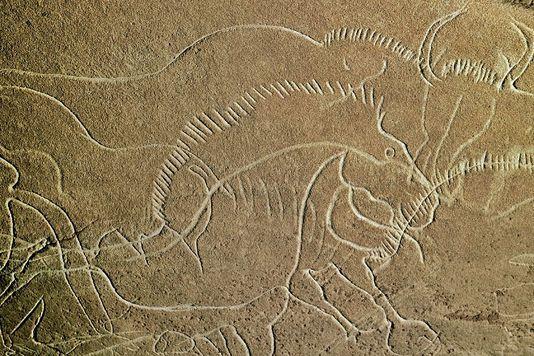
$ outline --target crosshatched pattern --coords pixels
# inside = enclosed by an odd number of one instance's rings
[[[128,4],[96,2],[84,8],[68,4],[7,4],[1,14],[6,25],[0,37],[0,279],[0,346],[5,355],[59,354],[88,355],[252,355],[321,354],[345,355],[534,354],[534,49],[534,25],[530,2],[359,2],[280,4],[216,2],[177,4],[172,1],[149,8],[134,1]],[[85,24],[86,35],[67,27],[74,22]],[[144,36],[126,36],[140,22]]]

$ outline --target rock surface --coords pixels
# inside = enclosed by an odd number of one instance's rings
[[[255,1],[80,1],[33,2],[9,0],[0,5],[0,349],[7,355],[218,355],[349,355],[534,354],[534,14],[531,1]]]

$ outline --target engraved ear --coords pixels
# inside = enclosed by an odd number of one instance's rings
[[[428,85],[433,86],[433,81],[440,80],[437,74],[434,73],[433,68],[432,57],[433,45],[435,38],[443,26],[444,26],[466,11],[467,3],[456,11],[440,18],[433,22],[427,30],[419,48],[417,60],[421,77]]]
[[[525,49],[524,53],[517,63],[513,65],[510,71],[509,84],[513,87],[510,89],[515,89],[515,82],[525,73],[528,68],[534,57],[534,30],[526,25],[514,19],[512,24],[514,28],[518,31],[522,38],[524,43]]]
[[[214,183],[214,182],[206,171],[199,166],[197,165],[191,165],[188,169],[191,173],[200,179],[203,183],[204,189],[206,194],[209,192]]]
[[[220,181],[214,173],[208,166],[204,166],[193,164],[188,168],[190,172],[202,181],[204,188],[206,194],[209,194],[214,187],[219,186]],[[226,188],[224,185],[219,188],[226,192]]]
[[[16,167],[7,160],[0,156],[0,188],[6,189],[4,187],[11,188],[18,182],[19,176],[18,169],[17,171]]]
[[[228,183],[223,183],[217,176],[209,166],[198,157],[194,157],[198,164],[193,164],[188,168],[189,172],[190,172],[202,181],[206,194],[209,194],[215,187],[221,191],[229,195],[231,194],[230,191],[231,189]]]
[[[341,153],[340,153],[337,158],[338,162],[338,175],[341,183],[348,187],[352,186],[344,175],[344,170],[346,159],[348,152],[349,151],[345,151]]]

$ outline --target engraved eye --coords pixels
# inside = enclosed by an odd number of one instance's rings
[[[386,148],[384,153],[386,158],[390,159],[394,157],[395,156],[395,152],[394,148],[390,147]]]

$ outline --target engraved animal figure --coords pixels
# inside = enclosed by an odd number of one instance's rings
[[[534,30],[526,24],[514,19],[510,23],[511,27],[516,31],[524,47],[523,51],[515,62],[510,59],[508,55],[499,52],[500,58],[503,62],[504,68],[493,68],[482,61],[471,58],[453,58],[445,61],[443,57],[447,51],[447,47],[437,51],[436,46],[437,38],[446,26],[468,11],[468,4],[433,21],[423,37],[418,50],[414,50],[408,45],[393,37],[387,35],[368,27],[342,27],[329,31],[322,42],[325,47],[340,46],[347,46],[352,43],[363,44],[368,43],[379,48],[383,48],[392,52],[398,59],[416,67],[423,82],[431,86],[436,85],[448,78],[455,77],[462,77],[467,78],[474,83],[484,84],[499,91],[506,91],[530,96],[533,94],[517,88],[517,82],[528,69],[534,57]]]
[[[340,82],[335,83],[337,87],[335,90],[332,84],[328,82],[324,84],[319,84],[318,82],[313,82],[305,84],[299,83],[301,84],[286,82],[284,83],[287,87],[287,90],[279,83],[280,100],[284,99],[285,95],[289,95],[289,92],[297,93],[301,91],[303,95],[307,95],[314,94],[318,97],[323,95],[322,92],[321,86],[324,85],[327,89],[331,96],[338,96],[342,99],[346,99],[342,106],[351,106],[355,105],[351,102],[356,102],[357,99],[359,99],[354,88],[351,84],[343,84]],[[60,225],[71,226],[70,222],[64,216],[61,209],[53,204],[49,204],[45,201],[41,204],[44,206],[38,209],[42,210],[44,215],[49,216],[61,216],[64,222],[59,224]],[[95,257],[100,251],[99,246],[96,250],[90,249],[86,249],[79,245],[76,250],[76,246],[64,246],[68,248],[69,254],[71,254],[70,262],[77,261],[71,257],[74,256],[78,256],[82,257],[85,253],[89,254],[92,250]],[[64,240],[74,243],[78,244],[79,242],[75,232],[72,227],[69,232],[64,234],[64,238],[60,239],[61,241]],[[83,273],[87,273],[90,277],[94,273],[99,273],[92,270],[92,267],[88,267],[87,262],[82,261],[79,262],[83,268],[80,272]],[[365,103],[369,102],[368,105],[372,107],[375,105],[373,104],[374,97],[369,95],[369,99],[364,99],[366,92],[363,87],[361,87],[362,93],[362,101]],[[371,117],[372,119],[366,122],[362,122],[362,126],[369,125],[367,126],[374,127],[377,123],[374,116],[375,116],[373,111],[371,111]],[[332,133],[332,137],[342,142],[344,140],[348,143],[352,142],[352,139],[349,134],[345,139],[343,139],[336,133]],[[277,87],[272,86],[270,90],[264,89],[266,96],[271,96],[276,92],[275,90]],[[409,172],[411,167],[409,164],[405,164],[405,166],[401,165],[403,172]],[[381,253],[381,254],[385,253],[380,249],[372,249],[372,253],[373,255]],[[104,312],[103,320],[102,324],[106,325],[105,320],[110,318],[106,317],[105,313],[107,313],[105,308],[100,309]],[[151,255],[143,252],[138,255],[143,259],[148,256],[149,257]],[[209,171],[208,169],[207,173],[199,170],[199,174],[204,177]],[[167,160],[163,169],[172,169],[172,167],[169,168]],[[255,94],[259,96],[248,100],[260,100],[260,94]],[[215,121],[206,121],[206,125],[213,125]],[[381,148],[377,150],[379,155],[387,146]],[[234,119],[235,123],[242,117],[237,115]],[[346,119],[347,123],[353,122],[353,119],[349,117],[350,118]],[[176,153],[173,153],[170,159],[175,156],[174,160],[180,159],[176,157]],[[35,202],[29,202],[27,203],[32,204],[35,206],[41,206]],[[113,328],[111,324],[107,323],[109,329]],[[196,131],[198,140],[200,136],[201,137],[198,131]],[[86,252],[81,254],[75,251],[81,251]],[[53,212],[46,212],[45,212],[47,208]],[[99,293],[94,294],[100,299]],[[312,121],[307,124],[314,125],[313,121]],[[379,119],[383,119],[383,116],[379,115]],[[124,245],[124,241],[123,241],[118,245]],[[74,271],[70,274],[65,274],[66,276],[70,275],[76,271]],[[345,321],[345,326],[348,327],[347,323]],[[208,126],[204,126],[204,129],[208,128]],[[389,145],[389,140],[385,142]],[[91,270],[92,272],[88,272],[87,269]],[[352,101],[347,101],[347,99],[351,99]],[[380,160],[374,160],[380,163]],[[179,146],[175,151],[180,149]],[[57,209],[57,213],[53,213],[55,212]],[[133,246],[133,243],[129,244]],[[92,276],[90,280],[93,280]],[[13,194],[13,191],[10,192]],[[223,123],[221,120],[221,124]],[[102,248],[104,249],[108,247]]]
[[[27,130],[29,147],[17,147],[17,139],[20,135],[12,125],[6,123],[1,150],[3,171],[8,173],[9,180],[3,188],[2,201],[1,233],[8,237],[6,241],[14,240],[10,203],[14,202],[30,207],[43,216],[50,226],[52,237],[47,239],[47,243],[57,248],[62,270],[67,284],[87,316],[91,320],[86,310],[94,310],[91,314],[96,320],[89,323],[97,330],[109,330],[108,316],[102,308],[93,307],[102,304],[95,289],[80,299],[77,294],[94,284],[88,270],[90,255],[86,254],[81,242],[85,236],[101,235],[103,231],[117,229],[119,234],[136,235],[138,230],[149,231],[157,225],[146,212],[150,209],[150,189],[145,189],[146,198],[139,200],[144,186],[149,185],[151,177],[131,175],[129,181],[141,188],[134,193],[126,184],[120,184],[121,179],[126,179],[127,171],[118,169],[131,162],[149,164],[166,156],[165,147],[142,147],[138,149],[114,150],[103,149],[90,140],[70,119],[69,115],[48,100],[39,99],[32,104],[45,110],[50,110],[50,116],[60,119],[42,126],[40,115],[30,110],[21,121],[22,125],[19,129]],[[113,190],[121,195],[120,204],[110,209],[100,205],[101,211],[93,208]],[[16,284],[14,271],[6,270],[10,275],[10,286],[2,294],[1,304],[15,292],[26,284],[22,281]],[[81,180],[90,186],[99,185],[102,190],[94,189],[92,194],[88,195],[72,187]],[[78,148],[69,154],[70,160],[65,160],[66,142],[76,142]],[[3,260],[9,261],[12,249],[8,246],[0,255]],[[44,142],[38,135],[51,135],[50,142]],[[27,174],[32,171],[42,173],[41,175]],[[22,95],[21,102],[26,102],[27,96]],[[129,225],[136,233],[127,230]],[[100,218],[107,215],[109,220]],[[63,175],[68,170],[68,176]]]
[[[127,313],[135,320],[153,319],[154,330],[148,330],[145,325],[140,330],[157,339],[154,344],[155,349],[164,349],[171,353],[185,347],[185,352],[204,347],[206,342],[211,343],[215,334],[230,344],[229,348],[235,352],[262,353],[275,348],[272,333],[272,325],[287,305],[287,292],[279,287],[267,290],[251,300],[236,305],[220,307],[184,306],[176,308],[168,307],[155,307],[149,308],[132,304],[120,298],[106,272],[90,264],[72,223],[65,211],[51,201],[36,193],[17,187],[19,176],[17,168],[5,159],[1,159],[3,177],[7,178],[5,182],[7,190],[2,194],[10,218],[5,227],[8,233],[2,235],[8,243],[8,248],[2,251],[3,263],[1,267],[2,277],[9,276],[6,286],[0,294],[0,307],[4,308],[28,286],[39,277],[49,275],[60,275],[80,308],[87,322],[95,329],[104,327],[108,330],[103,335],[120,338],[124,330],[131,328],[131,322],[127,321],[126,326],[121,324],[120,315]],[[13,243],[17,238],[13,223],[13,206],[17,204],[26,207],[41,216],[49,229],[50,235],[24,251],[24,261],[21,265],[17,257],[20,253]],[[13,326],[10,334],[1,329],[4,346],[8,349],[17,350],[17,346],[12,344],[11,335],[19,330],[35,312],[41,313],[31,329],[30,340],[45,352],[63,352],[61,349],[40,341],[36,331],[45,315],[46,305],[46,296],[41,296],[35,305],[19,323]],[[48,268],[37,266],[30,260],[46,248],[55,250],[54,255],[59,261],[59,265],[55,267],[45,264]],[[170,331],[183,336],[175,346],[170,341],[162,346],[159,340]],[[90,285],[75,284],[81,273],[89,277],[81,281],[91,281]],[[98,298],[97,305],[88,304],[94,295]],[[195,324],[190,320],[199,320]],[[71,351],[79,349],[77,345]],[[54,259],[48,258],[53,264]]]
[[[209,281],[215,279],[218,257],[212,246],[222,239],[231,239],[238,230],[235,226],[248,226],[242,239],[255,240],[256,247],[267,253],[270,240],[254,228],[258,220],[268,224],[261,227],[262,231],[268,232],[267,236],[276,236],[276,241],[285,241],[285,250],[290,246],[296,252],[287,257],[291,263],[284,262],[285,268],[276,276],[265,276],[269,266],[261,266],[263,271],[257,278],[288,287],[292,297],[319,312],[324,313],[335,320],[348,337],[358,335],[359,331],[337,308],[324,299],[320,286],[313,277],[316,272],[331,267],[341,270],[351,288],[356,288],[372,298],[377,308],[383,310],[386,320],[394,325],[390,330],[393,339],[406,339],[412,347],[426,349],[437,347],[437,336],[426,323],[403,319],[389,303],[386,297],[375,284],[371,264],[385,259],[398,248],[399,242],[394,237],[396,232],[393,221],[394,210],[387,202],[376,198],[367,189],[349,183],[343,175],[343,170],[347,153],[328,155],[343,147],[335,144],[316,143],[286,148],[248,165],[228,176],[219,179],[197,163],[189,167],[190,172],[203,182],[205,196],[189,224],[181,230],[175,230],[171,219],[168,227],[173,230],[178,238],[174,243],[183,243],[197,262],[200,275]],[[272,176],[265,178],[272,170],[266,168],[280,166],[286,160],[297,161],[299,156],[329,157],[318,165],[315,171],[304,168],[308,163],[285,171],[283,177]],[[359,158],[365,163],[365,154],[351,148],[349,155],[354,155],[354,165]],[[425,337],[428,343],[416,344],[419,337]],[[239,272],[231,269],[227,272],[237,274],[235,278],[239,281]],[[381,221],[374,220],[364,214],[368,214]],[[170,245],[166,245],[165,250],[171,249]],[[161,252],[157,250],[148,255]]]
[[[18,174],[21,181],[13,183],[42,197],[42,200],[36,200],[44,207],[35,207],[45,215],[47,209],[52,211],[51,216],[61,216],[59,224],[70,231],[57,240],[60,245],[65,241],[63,251],[70,255],[65,260],[72,271],[65,275],[74,294],[85,285],[94,283],[92,275],[85,270],[94,258],[98,255],[100,242],[111,235],[122,237],[124,243],[133,247],[143,257],[143,240],[159,233],[163,222],[161,216],[150,211],[150,199],[141,198],[153,187],[143,180],[159,182],[165,178],[152,165],[159,165],[163,156],[168,156],[171,150],[178,152],[175,146],[155,145],[115,148],[106,146],[97,141],[70,108],[54,97],[46,93],[25,87],[8,86],[1,89],[12,96],[6,102],[6,106],[19,104],[28,108],[24,121],[27,132],[49,133],[55,140],[43,141],[37,135],[27,142],[25,147],[19,147],[17,128],[6,125],[9,129],[2,135],[3,153],[8,160],[16,160],[18,151],[34,151],[47,156],[58,175],[52,178],[47,187],[28,174]],[[300,82],[281,80],[268,86],[259,86],[241,97],[224,110],[208,112],[184,128],[182,146],[202,141],[207,133],[217,132],[234,125],[243,125],[242,118],[261,101],[276,95],[280,99],[285,99],[291,93],[325,97],[321,104],[328,106],[347,106],[347,103],[361,101],[372,108],[375,104],[375,94],[366,87],[368,78],[358,78],[358,82],[354,83],[336,80]],[[91,323],[95,329],[111,330],[105,309],[99,308],[97,321]],[[102,305],[96,290],[93,297],[78,298],[83,309],[91,309],[91,305]],[[38,111],[31,109],[38,107],[54,116],[52,125],[44,124]],[[110,193],[129,200],[118,206],[108,205]],[[65,146],[54,142],[77,143],[77,149],[65,153]],[[139,162],[143,162],[148,174],[143,176],[136,175]],[[152,199],[153,208],[157,203],[158,190],[158,185]],[[94,191],[102,194],[88,194],[83,190],[95,186]],[[353,139],[345,132],[345,142],[350,143]],[[118,178],[127,172],[131,174],[130,179]],[[185,157],[174,155],[174,160],[185,161]],[[173,169],[166,160],[165,172]],[[139,190],[128,189],[132,185],[143,187]],[[123,182],[120,192],[116,188],[117,182]],[[303,128],[299,127],[294,131],[298,135]],[[12,195],[21,188],[8,191]],[[347,125],[354,119],[344,119]],[[4,215],[9,222],[10,212]],[[374,121],[369,121],[370,127],[374,126]],[[84,189],[78,191],[77,183]],[[108,184],[116,187],[102,188]],[[125,164],[129,165],[132,169],[125,169]],[[338,99],[332,103],[329,99]],[[85,313],[89,319],[91,313]],[[313,125],[313,120],[306,124]]]
[[[16,187],[17,179],[9,181],[5,202],[7,207],[11,198],[20,202],[36,208],[48,219],[58,221],[58,229],[65,229],[57,243],[75,257],[70,259],[70,263],[74,262],[82,270],[69,272],[67,267],[62,267],[65,278],[79,272],[91,277],[85,281],[93,281],[92,273],[102,276],[108,276],[101,270],[93,269],[92,262],[88,264],[86,254],[95,259],[103,250],[126,246],[133,247],[138,255],[131,259],[142,260],[150,256],[151,251],[144,252],[145,242],[150,242],[162,238],[169,240],[172,244],[185,242],[192,254],[201,264],[202,250],[196,242],[201,241],[200,237],[210,233],[209,224],[213,224],[211,201],[198,214],[199,221],[192,225],[190,230],[183,230],[171,225],[182,225],[169,218],[178,218],[169,212],[174,192],[168,188],[178,180],[171,177],[179,168],[189,160],[196,163],[197,167],[190,166],[188,170],[203,182],[201,191],[218,199],[223,195],[231,198],[235,194],[236,206],[242,209],[243,203],[237,205],[237,192],[242,192],[244,198],[247,194],[247,183],[244,177],[240,185],[236,182],[231,182],[212,191],[219,181],[216,177],[225,175],[251,161],[251,157],[245,157],[242,161],[231,162],[232,167],[225,170],[221,169],[213,170],[199,158],[200,154],[191,152],[190,148],[200,142],[204,148],[200,152],[212,150],[215,146],[203,145],[209,136],[237,124],[243,124],[246,118],[255,110],[256,102],[270,98],[283,99],[297,92],[309,94],[323,95],[328,93],[338,95],[343,107],[347,102],[361,100],[367,108],[371,108],[372,124],[378,123],[379,134],[396,149],[389,147],[387,151],[381,145],[379,151],[386,152],[388,156],[397,150],[402,153],[395,156],[406,156],[401,164],[401,172],[415,177],[416,184],[422,195],[410,204],[397,205],[375,196],[371,193],[377,191],[363,184],[357,184],[358,179],[345,179],[337,168],[331,172],[330,167],[344,167],[344,158],[337,156],[323,162],[317,173],[316,182],[307,181],[311,187],[309,193],[311,197],[320,197],[302,203],[299,217],[303,222],[297,226],[301,236],[315,235],[306,228],[322,225],[304,222],[316,219],[318,206],[323,208],[322,215],[326,214],[323,231],[329,238],[333,238],[347,254],[360,253],[364,256],[356,271],[349,280],[362,290],[375,295],[375,301],[384,311],[389,321],[395,324],[421,328],[429,341],[434,341],[436,335],[423,323],[403,320],[394,310],[374,284],[372,261],[383,263],[389,259],[401,245],[403,238],[416,243],[411,234],[430,223],[433,218],[433,212],[439,203],[437,198],[443,187],[453,182],[456,178],[475,171],[479,168],[490,170],[503,170],[513,166],[515,170],[529,170],[532,155],[528,152],[522,152],[486,162],[488,155],[456,164],[453,158],[444,172],[439,166],[433,165],[433,176],[425,175],[426,167],[419,166],[408,150],[405,143],[385,130],[382,125],[386,114],[382,110],[383,98],[377,95],[378,90],[368,85],[366,78],[358,78],[356,82],[310,80],[306,82],[282,80],[257,87],[253,91],[245,93],[241,98],[222,110],[206,111],[184,126],[177,147],[171,146],[143,147],[114,150],[101,144],[93,138],[70,109],[65,106],[62,102],[43,92],[23,87],[4,88],[38,96],[61,107],[63,113],[81,124],[77,129],[92,148],[99,147],[93,151],[101,158],[104,152],[109,155],[100,161],[115,162],[118,166],[125,160],[132,162],[161,162],[164,156],[168,157],[159,171],[152,166],[147,170],[153,172],[147,180],[156,182],[154,185],[146,184],[152,200],[148,199],[140,207],[149,213],[143,216],[149,216],[148,222],[138,232],[134,226],[131,232],[122,233],[117,227],[115,221],[99,226],[89,224],[90,229],[86,230],[86,236],[96,235],[98,242],[97,247],[92,242],[84,246],[69,217],[78,215],[70,211],[67,217],[62,205],[68,205],[67,197],[57,197],[54,192],[47,196],[37,195]],[[314,273],[325,268],[334,268],[345,275],[352,266],[346,267],[343,262],[333,258],[325,263],[312,266],[307,265],[299,259],[287,281],[292,293],[307,303],[330,315],[349,332],[353,329],[350,323],[334,307],[312,293],[319,291],[317,284],[312,283]],[[343,231],[344,224],[334,224],[337,214],[346,215],[347,210],[367,225],[363,230],[376,229],[369,236],[380,236],[376,245],[366,246],[361,242],[353,242],[359,238],[354,236],[351,231]],[[361,213],[358,203],[354,203],[354,197],[359,197],[364,201],[370,201],[372,206],[387,216],[379,223]],[[380,45],[386,44],[387,39],[369,31],[369,36],[363,34],[363,29],[358,36]],[[108,240],[109,236],[125,235],[127,240],[110,247],[101,242]],[[318,184],[330,172],[339,184],[329,183],[324,186],[324,191],[311,188],[323,186]],[[522,73],[530,61],[522,59],[523,64],[519,63],[512,66],[510,72]],[[401,57],[412,60],[414,54],[398,44],[394,46],[394,50],[401,48]],[[351,147],[355,143],[346,137],[338,138],[335,132],[330,134],[343,145]],[[276,196],[276,189],[266,183],[259,183],[259,188],[270,198],[269,189],[273,189]],[[431,67],[428,62],[419,67],[427,78],[432,78],[432,72],[426,72]],[[107,309],[103,308],[102,323],[94,323],[96,328],[98,324],[106,325],[110,329],[109,317],[104,314]],[[438,146],[428,145],[437,158],[442,145],[439,139]],[[217,152],[226,152],[229,157],[237,157],[236,151],[228,151],[224,148]],[[128,226],[131,217],[119,217],[117,221],[124,221],[123,226]],[[16,145],[11,144],[10,149],[2,151],[6,156],[11,155]],[[15,172],[14,165],[5,160],[8,172]],[[9,240],[13,236],[9,228],[2,231]],[[347,37],[349,31],[340,30],[338,38]],[[154,159],[147,159],[142,155],[154,151]],[[140,151],[128,159],[128,154],[122,155],[122,152]],[[519,78],[520,74],[511,74],[507,77],[511,80]],[[282,150],[280,146],[262,145],[272,151],[275,147]],[[243,136],[251,138],[249,129],[245,128]],[[61,161],[61,155],[52,155],[52,161],[57,160]],[[254,198],[248,197],[246,204],[254,204]],[[312,289],[301,286],[311,281]],[[404,330],[398,327],[391,329],[393,333]],[[165,252],[155,248],[153,255]],[[339,190],[331,190],[330,184],[334,184]],[[269,201],[271,215],[275,211]],[[415,64],[422,64],[420,55]],[[207,274],[203,264],[200,272]],[[288,136],[289,142],[294,141],[295,137]],[[343,196],[349,197],[343,206]],[[311,120],[311,125],[321,120]],[[42,151],[49,152],[50,148],[43,148]],[[359,282],[363,275],[369,277]],[[109,211],[114,212],[116,208],[110,207]],[[121,158],[111,159],[116,154]],[[250,192],[257,191],[249,186]],[[323,205],[329,202],[327,210]],[[383,68],[388,68],[386,60]],[[63,239],[67,245],[61,246]],[[86,225],[77,223],[77,227]],[[84,212],[77,212],[81,217]],[[439,28],[443,22],[437,23]],[[96,303],[102,304],[97,298]],[[281,141],[279,145],[287,144]],[[263,132],[270,132],[269,128]],[[86,205],[90,210],[90,203]],[[99,298],[98,292],[94,294]]]
[[[178,238],[177,243],[182,243],[198,263],[199,273],[208,279],[215,266],[207,267],[202,261],[216,261],[221,258],[211,254],[210,244],[224,236],[232,236],[231,229],[226,222],[231,220],[236,225],[249,227],[254,239],[265,240],[255,232],[253,221],[266,221],[272,228],[268,229],[270,235],[281,236],[289,231],[297,231],[298,241],[296,263],[286,283],[293,297],[334,318],[349,336],[359,332],[343,314],[323,297],[320,284],[313,277],[327,269],[333,269],[342,275],[350,285],[373,299],[393,325],[388,346],[397,353],[413,351],[416,343],[413,339],[406,348],[395,344],[394,340],[407,340],[407,335],[417,330],[413,335],[424,336],[425,343],[416,346],[428,351],[439,348],[436,334],[423,322],[403,319],[389,303],[387,299],[374,282],[374,270],[382,268],[397,250],[402,239],[432,222],[437,203],[437,195],[442,193],[444,188],[460,177],[486,171],[491,173],[498,172],[505,165],[487,161],[483,158],[452,167],[446,176],[440,176],[442,180],[436,181],[414,201],[401,205],[395,210],[387,201],[378,199],[364,186],[357,186],[344,179],[345,155],[336,155],[325,161],[308,184],[299,184],[300,189],[283,189],[287,181],[271,182],[251,172],[256,162],[229,176],[218,179],[204,162],[196,158],[188,168],[191,175],[198,177],[206,194],[191,223],[181,230],[171,216],[163,211],[170,228]],[[507,160],[516,163],[513,169],[519,172],[528,172],[532,170],[532,156],[524,152]],[[300,220],[294,220],[292,228],[280,223],[296,212]],[[336,144],[317,143],[291,149],[309,149],[313,147],[328,147]],[[291,184],[299,180],[290,173],[285,172]],[[284,207],[285,201],[291,201],[292,210]],[[352,149],[351,154],[366,156],[361,152]],[[405,168],[399,168],[400,174],[409,175]],[[236,215],[226,216],[232,209]],[[295,192],[298,198],[303,195],[305,199],[295,199]],[[289,155],[289,150],[283,150],[284,155]],[[290,198],[284,199],[291,190]],[[282,226],[286,232],[279,231]],[[240,222],[244,215],[245,222]],[[321,156],[317,153],[310,156]],[[271,170],[265,169],[265,174]]]
[[[349,243],[352,240],[349,238],[350,234],[343,235],[338,233],[330,226],[330,233],[335,233],[339,236],[344,236],[339,239],[343,240],[342,245],[351,251],[355,249],[365,253],[362,254],[368,258],[373,257],[369,260],[364,260],[362,264],[364,269],[355,272],[351,278],[357,280],[359,276],[363,276],[367,275],[370,279],[366,283],[360,283],[361,281],[354,283],[359,288],[371,294],[375,292],[374,283],[368,284],[370,280],[372,283],[372,268],[368,266],[373,260],[384,261],[391,257],[399,246],[402,238],[409,238],[408,230],[412,229],[412,225],[416,225],[416,220],[425,221],[424,217],[431,216],[436,205],[435,192],[447,182],[452,182],[451,176],[459,176],[463,173],[468,173],[475,170],[474,166],[470,165],[452,167],[457,170],[455,174],[442,175],[447,176],[447,180],[438,181],[433,183],[428,190],[424,190],[422,198],[412,204],[408,210],[404,210],[400,212],[397,210],[397,214],[389,214],[395,217],[394,221],[388,218],[384,219],[384,223],[382,226],[378,225],[381,234],[376,243],[361,249],[361,244]],[[198,168],[191,167],[191,172],[195,172],[196,176],[202,177],[202,181],[206,181],[205,186],[208,190],[214,185],[208,181],[213,178],[213,174],[207,166],[190,151],[184,151],[184,146],[173,147],[173,152],[165,162],[161,171],[167,171],[177,170],[176,166],[169,166],[169,162],[174,162],[180,164],[187,158],[198,165]],[[309,95],[314,92],[319,97],[320,91],[323,87],[329,88],[328,83],[324,84],[323,83],[313,82],[305,84],[300,84],[288,82],[273,87],[277,88],[280,93],[277,100],[283,101],[288,96],[290,92],[296,93],[300,91],[304,95]],[[427,339],[435,341],[432,333],[425,325],[418,322],[406,321],[396,314],[382,294],[378,293],[376,304],[382,306],[387,314],[390,321],[397,323],[397,328],[393,328],[393,332],[404,332],[407,328],[398,327],[398,325],[405,325],[422,328],[425,334],[428,335]],[[329,267],[337,269],[345,274],[348,268],[343,266],[340,262],[331,261],[320,266],[315,266],[315,268],[299,266],[299,270],[291,280],[294,289],[303,288],[298,285],[305,282],[313,282],[309,277],[314,275],[315,271],[319,271]],[[331,312],[336,319],[345,329],[352,330],[351,323],[343,318],[336,309],[326,303],[317,300],[317,296],[307,297],[306,295],[310,290],[304,286],[304,291],[299,292],[305,296],[298,300],[303,300],[310,305],[319,304],[318,310]],[[58,225],[69,226],[68,222],[62,215],[61,209],[43,199],[27,200],[30,198],[26,198],[26,203],[37,207],[45,215],[50,217],[59,216],[58,220],[64,219],[65,222]],[[401,143],[393,137],[388,135],[383,129],[381,124],[385,117],[385,113],[381,111],[381,106],[382,100],[378,100],[371,114],[372,119],[368,121],[374,126],[378,125],[377,127],[382,130],[381,134],[389,139],[385,142],[389,144],[398,144],[397,148],[402,151],[403,147]],[[332,87],[331,94],[337,93],[342,98],[348,97],[355,101],[358,97],[355,90],[349,85],[344,85],[340,82],[337,90]],[[387,205],[381,204],[379,199],[374,198],[367,188],[360,187],[350,189],[348,195],[354,196],[359,194],[364,196],[368,200],[375,201],[378,206],[387,207]],[[512,166],[523,169],[528,169],[531,157],[524,152],[517,156],[519,164]],[[412,170],[417,168],[413,166],[413,161],[407,160],[408,161],[398,166],[402,174],[408,176]],[[197,133],[196,140],[202,138],[205,142],[209,131],[199,131],[199,126],[195,129],[191,125],[190,135],[194,135],[193,132]],[[491,169],[499,170],[502,167],[507,167],[506,162],[493,162],[493,161],[481,166]],[[428,187],[428,181],[425,181],[425,176],[416,176],[416,180],[421,180],[418,184],[419,189],[422,187]],[[163,235],[169,235],[171,240],[181,241],[179,235],[173,234],[172,230],[179,231],[179,229],[169,229],[170,234],[164,232]],[[210,129],[209,125],[215,125],[215,121],[206,120],[205,122],[203,130],[211,129],[212,132],[216,132],[216,127],[214,126]],[[193,241],[197,241],[192,237],[201,235],[203,224],[200,224],[200,229],[187,236]],[[272,87],[265,90],[264,97],[271,97],[277,93]],[[74,229],[62,234],[68,242],[70,237],[76,235]],[[150,258],[150,252],[142,252],[134,259],[143,259],[146,257]],[[334,216],[335,207],[339,205],[339,201],[335,199],[329,216]],[[204,219],[203,222],[206,223],[209,209],[206,209],[200,216]],[[13,187],[17,179],[13,178],[10,184],[11,190],[8,189],[9,193],[13,195]],[[356,216],[363,216],[356,207],[351,207],[351,211],[355,212]],[[230,121],[231,110],[227,112],[220,112],[227,117],[226,122]],[[238,115],[234,116],[235,123],[243,119],[244,114]],[[188,245],[193,253],[199,249],[192,243]],[[228,192],[233,191],[235,192],[240,191],[239,186],[228,189]],[[313,283],[311,292],[318,292],[318,286]],[[75,251],[81,247],[72,246],[69,250]],[[251,101],[260,99],[259,94],[255,94],[259,97],[252,97]],[[244,192],[247,188],[247,183],[242,182]],[[368,105],[372,107],[371,99],[368,99]],[[14,167],[10,166],[10,171],[15,172]],[[346,180],[342,180],[346,183],[345,187],[350,185]],[[342,193],[338,192],[332,195],[338,196]],[[170,216],[161,215],[168,220]],[[126,245],[134,246],[134,243],[127,243]],[[190,141],[187,147],[193,147]],[[203,148],[208,145],[204,142],[202,145]],[[224,122],[219,117],[221,126]],[[509,161],[516,160],[516,158],[510,158]],[[169,208],[162,204],[163,209]],[[375,164],[381,161],[375,159]],[[325,201],[330,201],[326,195]],[[99,248],[92,253],[98,253]],[[339,225],[336,228],[338,231],[341,227]],[[341,140],[341,147],[343,147],[343,140]],[[82,267],[85,262],[80,261]],[[107,245],[103,250],[110,248]],[[383,146],[380,150],[386,150]],[[308,208],[312,211],[316,208]],[[159,234],[153,234],[153,238]],[[74,243],[76,239],[70,239]],[[101,271],[97,271],[93,273],[101,273]],[[168,205],[170,200],[166,199]],[[349,105],[350,101],[344,104]],[[310,205],[315,206],[316,202]],[[93,250],[86,250],[87,253]],[[175,180],[171,179],[171,184]],[[393,208],[389,207],[386,211]],[[335,137],[339,140],[341,137]],[[180,152],[186,156],[180,155]],[[268,189],[263,187],[259,186],[263,189]],[[376,230],[373,236],[376,236]],[[120,246],[124,241],[118,244]],[[162,251],[156,251],[157,254]],[[346,93],[350,93],[349,97]],[[12,176],[16,178],[16,174]],[[351,204],[356,206],[359,204]],[[347,143],[351,142],[348,139]],[[9,151],[4,154],[9,154]],[[336,177],[339,181],[339,176]],[[159,180],[155,179],[156,183]],[[371,223],[371,220],[366,221]],[[171,224],[175,221],[170,221]],[[81,248],[82,252],[85,249]],[[103,320],[106,320],[105,315]],[[309,298],[311,302],[307,301]]]

